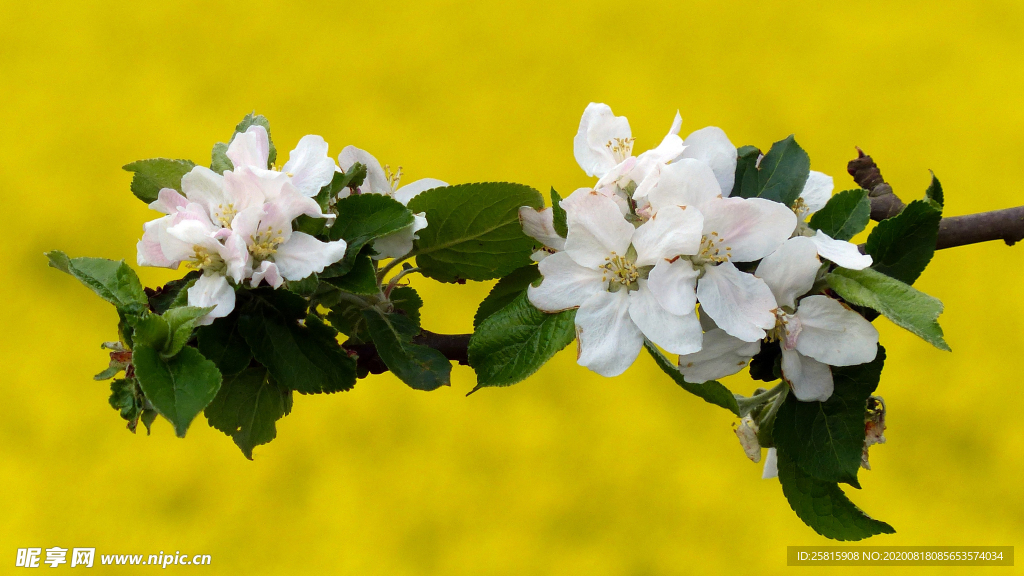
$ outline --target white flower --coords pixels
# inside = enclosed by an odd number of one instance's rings
[[[207,307],[214,306],[213,310],[196,321],[196,325],[209,325],[217,318],[225,317],[230,314],[234,307],[236,298],[234,289],[228,282],[225,276],[218,274],[204,274],[188,290],[188,305],[196,307]]]
[[[822,295],[807,296],[796,303],[797,297],[809,291],[813,284],[820,265],[813,240],[805,237],[796,237],[787,241],[779,250],[763,259],[755,273],[765,279],[781,306],[776,311],[777,322],[771,337],[779,341],[782,351],[782,375],[790,384],[797,399],[804,401],[825,401],[832,395],[834,384],[829,366],[850,366],[872,361],[877,354],[878,332],[870,322],[837,301]]]
[[[555,312],[577,307],[576,324],[579,347],[578,363],[606,376],[620,375],[633,363],[640,351],[645,337],[670,352],[682,355],[700,349],[701,331],[695,312],[694,269],[676,256],[693,253],[699,248],[702,217],[697,210],[678,206],[666,208],[638,229],[624,220],[613,200],[592,190],[579,190],[566,201],[568,233],[564,249],[542,260],[539,265],[543,280],[540,286],[528,288],[528,298],[540,310]]]
[[[347,171],[357,162],[364,165],[368,172],[362,184],[357,189],[358,193],[386,194],[407,207],[410,200],[420,193],[430,189],[449,185],[438,179],[426,178],[418,180],[404,186],[400,186],[402,168],[398,168],[397,172],[392,173],[389,166],[382,167],[375,157],[363,150],[350,145],[345,147],[339,155],[338,164],[342,170]],[[414,240],[418,239],[416,232],[428,226],[424,213],[414,214],[414,222],[401,230],[373,241],[373,248],[378,253],[374,258],[397,258],[403,256],[412,250]],[[349,194],[347,188],[340,194],[341,198]]]
[[[539,262],[549,255],[564,249],[565,239],[558,234],[554,227],[553,208],[550,207],[538,210],[527,205],[519,208],[519,217],[524,233],[542,243],[543,247],[534,252],[531,258],[535,261]]]
[[[783,204],[764,199],[723,198],[720,185],[712,169],[702,160],[685,158],[663,167],[659,183],[649,192],[648,199],[654,215],[667,207],[694,206],[703,214],[704,222],[700,248],[688,261],[700,279],[697,285],[697,296],[702,308],[726,333],[748,342],[755,342],[765,337],[765,330],[774,326],[775,320],[773,312],[776,303],[768,286],[758,276],[745,273],[736,268],[734,262],[754,262],[770,254],[789,237],[796,225],[796,218],[793,212]]]
[[[809,236],[815,244],[818,254],[842,267],[859,271],[872,265],[872,259],[870,255],[861,254],[857,246],[849,242],[834,239],[819,230],[811,230],[805,222],[808,218],[825,206],[831,197],[834,186],[832,177],[820,172],[811,171],[796,203],[793,208],[798,217],[798,223],[793,235]]]
[[[295,149],[290,152],[288,161],[278,170],[268,169],[270,140],[268,134],[264,126],[252,125],[244,133],[236,134],[229,145],[226,154],[233,164],[236,171],[242,167],[261,172],[286,175],[294,187],[303,195],[309,197],[316,196],[322,187],[330,183],[336,171],[334,161],[328,154],[328,145],[321,136],[308,135],[301,138]]]

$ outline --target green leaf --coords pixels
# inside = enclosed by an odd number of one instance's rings
[[[743,146],[737,150],[737,164],[735,174],[734,186],[730,195],[732,197],[740,197],[747,198],[756,197],[759,191],[758,184],[758,177],[757,160],[760,155],[760,151],[757,147],[751,146]]]
[[[550,193],[552,203],[553,221],[553,226],[556,232],[563,238],[567,237],[567,212],[559,205],[562,199],[552,186]]]
[[[194,270],[179,279],[173,280],[155,290],[146,289],[150,309],[157,314],[162,314],[173,307],[179,296],[184,294],[187,302],[187,289],[202,275],[202,271]]]
[[[942,302],[902,282],[869,268],[858,271],[838,268],[826,276],[829,286],[846,301],[852,304],[869,307],[884,315],[896,324],[917,335],[941,350],[950,351],[948,344],[943,340],[943,331],[936,320],[943,310]]]
[[[859,488],[857,477],[860,466],[865,437],[865,416],[867,399],[877,388],[885,358],[885,349],[879,346],[877,357],[871,362],[854,366],[831,368],[835,387],[832,395],[826,402],[801,402],[791,393],[778,410],[771,433],[774,444],[780,450],[785,450],[802,470],[821,482],[844,482]]]
[[[932,179],[929,186],[926,191],[926,199],[930,201],[941,211],[944,205],[944,195],[941,183],[932,172]]]
[[[185,306],[171,309],[163,313],[163,319],[167,322],[170,332],[169,340],[163,351],[166,356],[172,356],[178,353],[190,339],[197,320],[211,311],[215,307],[199,307]]]
[[[682,374],[674,364],[669,361],[656,346],[645,340],[645,348],[654,359],[659,368],[671,377],[679,386],[709,403],[725,408],[740,417],[740,410],[734,394],[727,388],[716,381],[710,381],[699,384],[695,384],[685,381]]]
[[[308,276],[300,280],[290,280],[285,282],[285,288],[290,291],[296,294],[307,298],[316,293],[320,282],[317,274],[314,272]]]
[[[428,226],[421,231],[412,253],[425,276],[444,282],[454,282],[464,280],[487,280],[504,276],[516,269],[530,263],[535,241],[523,233],[518,214],[520,206],[528,206],[538,209],[543,208],[543,199],[538,192],[529,186],[507,183],[476,183],[437,188],[423,192],[409,202],[409,208],[415,213],[426,212]]]
[[[819,230],[837,240],[848,241],[865,228],[870,220],[870,201],[867,195],[867,191],[862,189],[854,189],[841,192],[831,197],[824,207],[812,215],[808,225],[813,229]]]
[[[242,336],[238,326],[240,315],[236,313],[225,317],[215,319],[212,324],[200,327],[197,331],[197,342],[199,351],[207,358],[214,362],[224,376],[236,374],[249,365],[252,358],[252,352]]]
[[[145,426],[147,431],[147,435],[151,435],[151,427],[153,423],[158,415],[158,412],[154,409],[143,409],[141,415],[141,421]]]
[[[326,278],[341,276],[351,270],[364,246],[376,239],[396,232],[414,223],[413,212],[391,197],[380,194],[359,194],[340,199],[336,205],[338,216],[335,223],[330,230],[330,240],[335,241],[343,238],[347,244],[346,255],[342,260],[325,269],[320,276]]]
[[[576,310],[567,310],[559,313],[549,314],[539,310],[530,303],[525,293],[520,292],[513,302],[489,315],[479,325],[470,340],[468,352],[469,363],[477,373],[477,385],[470,393],[485,387],[508,386],[521,381],[533,374],[545,363],[574,340],[576,336],[574,322]]]
[[[253,299],[244,305],[238,325],[239,329],[257,361],[267,367],[274,379],[282,385],[304,394],[337,392],[351,389],[355,383],[355,362],[338,343],[336,330],[324,324],[313,314],[306,316],[306,302],[300,297],[290,292],[258,289],[248,292]]]
[[[170,188],[181,192],[181,180],[183,176],[191,171],[195,164],[188,160],[177,160],[162,158],[147,159],[138,161],[123,166],[124,170],[134,173],[130,188],[137,198],[147,203],[157,200],[160,190],[164,188]]]
[[[412,287],[406,286],[400,286],[393,289],[389,298],[396,310],[400,311],[418,326],[420,323],[420,309],[423,305],[423,301]]]
[[[148,309],[148,299],[139,279],[133,270],[123,261],[115,261],[98,258],[81,258],[69,259],[63,252],[53,251],[46,254],[52,267],[70,274],[91,289],[102,298],[115,306],[118,310],[128,314],[139,314]]]
[[[421,331],[410,318],[400,314],[386,314],[376,309],[366,309],[362,314],[379,356],[392,373],[413,389],[428,391],[450,385],[451,364],[441,352],[429,347],[412,343],[412,338]]]
[[[184,437],[192,419],[212,401],[220,387],[222,377],[215,364],[205,358],[196,348],[185,347],[174,357],[164,358],[157,349],[144,345],[138,345],[133,351],[133,362],[138,380],[145,395],[159,413],[169,420],[174,426],[177,436]]]
[[[868,516],[850,501],[836,483],[823,482],[815,479],[802,470],[784,450],[779,449],[777,453],[779,478],[784,493],[792,508],[803,522],[823,536],[837,540],[851,541],[860,540],[879,534],[891,534],[896,532],[889,524],[874,519]]]
[[[474,330],[488,317],[511,303],[521,294],[525,292],[530,284],[541,277],[538,267],[534,265],[529,265],[518,269],[498,281],[484,300],[480,304],[474,318]]]
[[[137,385],[135,379],[121,378],[112,381],[110,386],[111,394],[108,400],[111,407],[119,411],[119,415],[125,420],[131,423],[139,418],[140,413],[142,409],[142,401],[140,395],[137,390]]]
[[[301,232],[319,238],[326,228],[327,218],[315,218],[304,214],[297,217],[293,222],[293,230]]]
[[[867,238],[866,250],[873,260],[872,268],[908,284],[913,284],[927,266],[934,255],[941,216],[941,210],[928,200],[915,200],[906,206],[900,214],[879,223]]]
[[[227,171],[231,171],[234,167],[232,162],[227,156],[228,143],[219,142],[214,145],[211,154],[211,160],[210,169],[217,174],[222,174]]]
[[[290,413],[293,399],[291,390],[276,383],[264,368],[252,368],[230,377],[226,377],[217,395],[204,411],[210,425],[230,436],[248,459],[252,460],[252,450],[256,446],[268,443],[277,437],[276,421]]]
[[[325,279],[332,285],[346,292],[364,295],[374,295],[380,291],[376,278],[376,268],[367,250],[363,250],[361,254],[356,258],[349,272],[342,276]]]
[[[163,351],[168,344],[170,339],[170,328],[167,322],[162,316],[150,313],[146,313],[136,318],[133,326],[134,330],[132,335],[133,347],[143,346],[147,346],[157,350]]]
[[[757,197],[773,200],[791,207],[801,193],[809,175],[810,163],[808,155],[796,142],[795,138],[791,135],[784,140],[774,143],[769,151],[761,160],[757,174]]]
[[[94,380],[99,381],[107,380],[112,378],[116,375],[123,370],[125,370],[125,366],[112,363],[112,364],[102,371],[94,376]]]

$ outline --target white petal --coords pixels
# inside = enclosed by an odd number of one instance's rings
[[[543,259],[538,265],[544,281],[538,286],[529,286],[527,291],[530,302],[539,309],[548,312],[556,312],[577,307],[596,293],[607,290],[607,282],[602,280],[602,275],[600,271],[580,266],[566,252],[558,252]]]
[[[335,164],[333,160],[328,154],[328,145],[321,136],[314,135],[308,135],[301,138],[296,147],[289,155],[289,159],[282,168],[281,171],[291,176],[291,181],[301,194],[311,197],[317,195],[321,188],[330,183],[335,173]]]
[[[781,369],[784,377],[790,384],[796,398],[801,401],[826,401],[832,394],[835,386],[829,366],[805,355],[795,350],[782,349],[782,356]]]
[[[230,314],[235,305],[235,292],[223,275],[205,274],[197,280],[195,284],[188,289],[188,305],[196,307],[207,307],[214,306],[215,308],[196,322],[197,325],[210,325],[214,319],[224,317]]]
[[[701,351],[687,355],[681,355],[678,362],[680,371],[687,382],[696,383],[701,383],[726,377],[737,373],[748,365],[750,359],[760,350],[760,342],[747,342],[731,336],[721,329],[716,328],[704,333]]]
[[[236,168],[246,166],[267,170],[269,161],[269,136],[264,126],[252,125],[243,133],[235,135],[228,147],[226,154]]]
[[[839,266],[853,270],[860,270],[871,266],[872,260],[871,255],[861,254],[858,247],[850,242],[833,239],[819,229],[811,239],[815,243],[819,255],[833,262]]]
[[[716,239],[716,245],[724,254],[727,249],[732,262],[751,262],[761,259],[777,249],[782,243],[790,237],[797,224],[795,213],[783,204],[760,198],[724,198],[713,200],[705,204],[701,211],[704,216],[704,235]]]
[[[657,212],[645,223],[635,230],[633,234],[632,243],[637,253],[636,266],[652,265],[664,260],[671,260],[681,255],[692,255],[697,253],[700,247],[704,221],[701,213],[695,208],[683,206],[666,206]]]
[[[768,479],[778,477],[777,458],[777,452],[776,448],[772,447],[767,450],[763,470],[762,479]]]
[[[775,326],[775,317],[773,311],[777,306],[770,289],[761,278],[739,271],[730,261],[719,265],[706,267],[704,276],[698,281],[697,295],[702,307],[714,320],[718,326],[731,335],[751,343],[763,339],[766,335],[765,330]]]
[[[181,184],[182,190],[189,202],[199,203],[210,215],[219,205],[231,203],[224,193],[224,177],[203,166],[195,166],[191,171],[182,177]]]
[[[184,208],[189,201],[177,191],[170,188],[162,188],[158,194],[158,199],[148,205],[150,209],[170,215],[178,211],[179,208]]]
[[[685,258],[681,258],[671,262],[665,261],[658,262],[650,272],[648,279],[648,286],[661,305],[672,314],[681,315],[686,315],[694,312],[696,304],[696,284],[699,271],[694,268],[691,261]]]
[[[263,261],[258,269],[253,272],[251,279],[250,286],[254,288],[258,287],[261,281],[266,280],[269,285],[276,289],[280,287],[284,280],[281,276],[275,263],[268,261]]]
[[[649,289],[647,280],[639,279],[639,290],[629,292],[629,316],[644,335],[654,343],[672,354],[689,354],[701,350],[702,340],[702,330],[694,309],[687,315],[675,315],[663,308]]]
[[[828,202],[831,197],[834,186],[833,178],[821,172],[811,171],[800,194],[800,198],[804,199],[804,204],[808,214],[814,213],[821,209]]]
[[[796,344],[796,349],[803,354],[830,365],[837,366],[848,366],[870,362],[876,357],[879,335],[874,326],[860,315],[846,308],[837,301],[825,296],[817,295],[802,299],[795,315],[799,320],[801,328]]]
[[[449,186],[446,182],[437,179],[429,178],[423,178],[401,187],[393,193],[394,199],[406,206],[410,200],[422,192],[435,188]]]
[[[756,276],[762,278],[772,291],[779,306],[794,308],[796,299],[805,294],[812,288],[821,263],[817,255],[817,248],[810,238],[798,236],[785,241],[775,252],[762,259],[755,272]]]
[[[344,240],[329,242],[323,242],[310,235],[300,232],[293,232],[288,241],[279,246],[274,256],[274,261],[282,277],[288,280],[302,280],[314,272],[319,273],[326,267],[340,260],[345,254],[346,244]]]
[[[180,264],[180,260],[171,260],[165,255],[161,241],[161,237],[166,233],[166,229],[170,226],[173,218],[171,215],[144,223],[144,234],[137,244],[137,262],[139,266],[162,267],[174,269]]]
[[[737,163],[737,149],[728,138],[722,129],[716,127],[706,127],[690,134],[684,141],[685,149],[682,154],[682,158],[693,158],[704,162],[711,167],[719,184],[722,195],[726,197],[730,195],[733,188]]]
[[[682,123],[682,118],[678,110],[677,110],[672,124],[669,131],[669,134],[678,135],[681,129]]]
[[[245,239],[235,232],[230,232],[224,240],[223,245],[219,251],[220,256],[224,260],[227,267],[226,275],[239,285],[251,272],[251,259]]]
[[[578,163],[588,176],[601,177],[619,163],[607,144],[615,145],[615,139],[625,140],[632,136],[628,121],[625,117],[615,117],[609,105],[592,103],[585,108],[577,133],[574,139],[574,154]]]
[[[373,256],[374,259],[397,258],[409,253],[412,250],[414,241],[418,238],[417,232],[427,227],[427,221],[423,212],[419,214],[414,214],[414,222],[406,227],[395,232],[377,239],[373,241],[373,247],[377,254]]]
[[[392,190],[382,166],[376,158],[366,151],[350,145],[345,147],[338,156],[338,164],[340,169],[347,172],[357,161],[367,167],[367,175],[359,189],[364,193],[392,194]]]
[[[567,224],[568,232],[564,250],[580,265],[595,269],[606,262],[611,252],[623,257],[628,250],[635,227],[624,219],[614,201],[607,197],[596,192],[592,192],[577,199],[567,207]]]
[[[524,233],[540,242],[545,246],[554,250],[563,250],[565,245],[565,239],[558,235],[554,227],[553,211],[550,207],[538,210],[528,206],[524,206],[519,208],[519,217]]]
[[[699,210],[709,201],[718,197],[723,193],[712,169],[704,162],[689,158],[685,158],[662,167],[657,185],[647,194],[648,200],[655,211],[665,206],[674,205],[696,206]]]
[[[684,152],[683,140],[679,136],[668,133],[657,147],[644,152],[637,157],[635,165],[630,173],[630,179],[636,182],[641,182],[647,175],[653,169],[662,167],[668,163],[678,159]]]
[[[616,376],[623,373],[635,361],[643,345],[643,335],[629,316],[629,297],[625,289],[614,293],[603,291],[596,293],[584,302],[577,312],[575,319],[578,341],[578,363],[604,376]]]

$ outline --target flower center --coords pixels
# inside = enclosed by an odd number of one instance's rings
[[[606,143],[606,147],[610,150],[617,163],[620,163],[628,158],[632,155],[632,151],[635,138],[630,137],[628,138],[614,138]]]
[[[222,227],[230,227],[231,222],[238,212],[234,207],[233,202],[226,205],[220,203],[217,207],[217,213],[216,220],[220,223]]]
[[[609,285],[608,289],[612,292],[616,292],[624,287],[630,290],[635,290],[639,288],[637,280],[641,277],[640,272],[633,262],[626,257],[618,255],[613,251],[610,256],[605,258],[606,262],[599,267],[602,269],[602,281],[608,281]]]
[[[264,260],[274,255],[277,249],[284,241],[282,230],[277,230],[269,229],[258,233],[251,237],[252,243],[249,248],[250,252],[256,260]]]
[[[195,244],[193,247],[194,254],[190,260],[184,263],[187,267],[199,270],[208,270],[215,271],[224,267],[224,262],[218,253],[212,253],[204,247]]]
[[[807,205],[803,197],[798,197],[794,203],[792,207],[793,212],[795,213],[799,222],[804,222],[810,213],[810,209]]]
[[[776,322],[775,327],[768,331],[766,339],[770,342],[779,341],[785,350],[791,350],[795,348],[797,339],[802,329],[802,325],[797,317],[786,312],[780,307],[775,309]]]
[[[690,257],[696,266],[703,266],[709,264],[717,264],[729,261],[731,257],[731,247],[724,245],[724,241],[720,238],[718,232],[712,231],[710,235],[703,235],[698,253]]]
[[[386,178],[390,187],[393,193],[398,188],[402,175],[402,168],[403,167],[399,166],[396,172],[392,173],[389,165],[385,165],[384,167]]]

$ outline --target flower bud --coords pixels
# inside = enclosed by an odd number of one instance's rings
[[[752,462],[757,463],[761,461],[761,447],[757,438],[757,424],[749,415],[744,417],[734,431],[737,436],[746,455]]]

